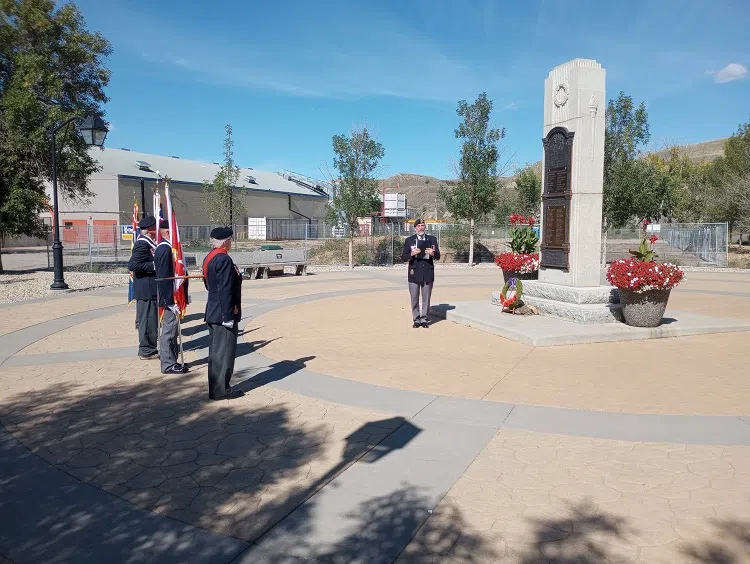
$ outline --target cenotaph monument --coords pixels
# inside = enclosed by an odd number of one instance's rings
[[[524,281],[523,301],[543,314],[581,323],[601,323],[618,321],[620,317],[619,296],[615,288],[601,285],[601,243],[605,122],[605,69],[596,61],[588,59],[574,59],[553,69],[545,81],[543,145],[543,174],[542,183],[540,265],[539,281]]]

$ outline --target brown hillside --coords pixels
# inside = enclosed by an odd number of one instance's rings
[[[680,153],[686,155],[695,164],[713,161],[724,154],[724,145],[727,139],[723,138],[689,145],[678,146]],[[653,153],[662,157],[667,157],[670,149],[662,149]]]

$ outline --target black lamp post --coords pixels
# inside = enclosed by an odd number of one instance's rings
[[[59,220],[56,161],[56,135],[60,129],[75,121],[77,129],[83,137],[85,143],[89,146],[102,146],[108,132],[107,126],[101,118],[92,115],[85,118],[75,117],[70,118],[57,125],[53,125],[50,129],[52,152],[52,183],[54,208],[53,213],[54,237],[53,242],[54,280],[50,287],[54,290],[63,290],[68,289],[68,285],[64,282],[63,269],[63,248],[59,234]]]

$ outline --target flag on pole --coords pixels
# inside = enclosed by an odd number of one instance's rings
[[[171,242],[172,252],[174,259],[174,273],[175,277],[183,276],[187,275],[176,216],[175,212],[172,208],[171,199],[169,192],[169,181],[165,180],[165,195]],[[187,279],[176,279],[174,282],[174,292],[173,296],[175,304],[179,307],[179,317],[183,319],[189,302]]]
[[[141,232],[138,226],[138,207],[137,200],[134,196],[134,203],[132,219],[132,234],[130,250],[131,248],[131,257],[135,241]],[[135,300],[134,295],[134,288],[133,284],[134,280],[134,275],[132,271],[129,274],[128,301],[128,307]]]

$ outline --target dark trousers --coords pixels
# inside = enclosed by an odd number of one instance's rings
[[[238,325],[236,321],[231,329],[220,324],[208,324],[209,336],[208,371],[209,398],[220,398],[226,394],[234,368],[238,331]]]
[[[418,283],[410,282],[408,283],[411,300],[411,307],[414,322],[427,322],[433,283],[431,282],[426,282]],[[420,293],[421,295],[421,310],[420,307]]]
[[[165,307],[162,319],[160,343],[160,354],[161,370],[163,371],[167,369],[178,362],[178,345],[177,343],[179,326],[177,316],[169,309]]]
[[[136,323],[139,335],[139,344],[138,355],[144,357],[150,356],[157,353],[158,315],[158,310],[155,299],[149,300],[138,299],[136,302]]]

